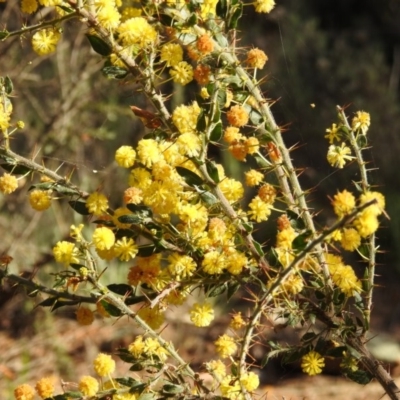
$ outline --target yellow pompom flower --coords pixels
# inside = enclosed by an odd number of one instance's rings
[[[230,125],[234,126],[235,127],[241,127],[247,124],[249,119],[249,115],[245,108],[240,105],[236,105],[231,107],[229,111],[227,113],[227,119]]]
[[[345,295],[349,296],[353,296],[354,292],[361,293],[361,282],[360,282],[351,266],[344,265],[340,262],[336,264],[328,264],[332,279],[335,285],[337,285]]]
[[[318,353],[314,351],[310,351],[310,352],[303,356],[301,360],[301,367],[304,373],[305,373],[311,376],[319,374],[322,372],[322,369],[325,365],[324,358]]]
[[[226,398],[230,400],[244,400],[245,398],[242,394],[242,390],[238,379],[233,377],[232,375],[226,375],[228,376],[224,377],[221,383],[220,388],[221,394],[222,394],[224,398]]]
[[[102,194],[98,192],[93,192],[95,193],[90,194],[86,201],[86,207],[91,214],[95,215],[100,216],[106,213],[108,209],[109,205],[108,200],[105,195]]]
[[[249,138],[245,140],[245,146],[247,154],[254,154],[258,152],[259,150],[259,140],[255,137],[249,137]]]
[[[48,377],[45,377],[41,379],[36,383],[35,388],[39,396],[43,399],[49,398],[53,396],[55,389],[54,385],[54,381],[53,379]]]
[[[121,15],[120,14],[114,4],[108,4],[103,6],[102,6],[98,8],[97,14],[97,18],[99,22],[102,27],[109,31],[112,31],[117,28],[120,22]]]
[[[226,257],[226,268],[232,275],[236,275],[240,274],[248,263],[248,260],[245,254],[239,252],[233,248],[229,249],[230,250],[225,251]]]
[[[196,130],[197,120],[201,110],[196,101],[190,106],[183,105],[176,107],[172,115],[172,120],[174,124],[177,128],[181,134],[190,133],[196,134]]]
[[[142,14],[142,9],[133,7],[127,7],[123,9],[121,13],[121,21],[124,22],[129,19],[135,17],[140,17]]]
[[[112,356],[102,353],[100,353],[93,362],[94,369],[97,374],[101,377],[104,377],[109,375],[113,373],[115,369],[115,361],[110,357]]]
[[[379,222],[376,214],[374,210],[370,210],[370,208],[367,208],[360,213],[354,221],[353,225],[358,232],[361,237],[365,238],[371,235],[376,232],[379,226]]]
[[[33,400],[35,396],[35,392],[33,388],[29,385],[27,384],[23,384],[19,386],[14,390],[14,396],[16,400]]]
[[[47,209],[51,206],[51,196],[48,191],[36,190],[32,190],[34,191],[30,192],[29,199],[30,204],[33,209],[37,211],[43,211]]]
[[[249,205],[250,211],[248,211],[248,214],[253,221],[259,222],[266,221],[271,213],[271,204],[264,202],[259,196],[255,196],[252,200]]]
[[[214,311],[211,305],[207,303],[201,305],[197,303],[196,302],[193,306],[192,310],[190,312],[190,319],[196,327],[205,327],[210,325],[214,318]]]
[[[226,267],[226,261],[224,257],[217,251],[211,251],[207,253],[206,253],[203,260],[201,265],[204,272],[205,272],[211,275],[220,274],[223,272]]]
[[[72,263],[78,263],[79,261],[79,252],[78,250],[73,243],[65,241],[61,241],[57,243],[53,249],[53,253],[56,261],[62,263],[63,263],[67,266]]]
[[[129,168],[133,166],[135,162],[136,157],[136,153],[134,149],[130,146],[122,146],[116,151],[115,158],[117,164],[121,167],[125,168]]]
[[[133,258],[135,257],[138,252],[138,248],[136,244],[134,243],[133,239],[124,237],[123,238],[117,241],[114,246],[114,251],[117,257],[122,261],[128,261]]]
[[[22,0],[21,3],[21,11],[25,13],[30,14],[34,13],[37,9],[38,8],[38,4],[36,0]]]
[[[79,385],[79,389],[85,397],[86,396],[95,396],[99,389],[99,385],[98,380],[90,376],[83,376],[80,380]]]
[[[273,0],[256,0],[253,4],[255,7],[256,12],[261,13],[268,13],[272,11],[274,9],[275,5],[275,1]]]
[[[178,83],[184,86],[193,80],[193,75],[194,75],[192,66],[186,62],[185,61],[181,61],[172,67],[169,72],[172,78],[175,83]]]
[[[139,188],[133,187],[129,187],[124,191],[123,200],[125,204],[138,204],[142,202],[143,198],[143,191]]]
[[[331,128],[327,128],[326,131],[327,135],[324,136],[325,138],[329,140],[329,144],[333,144],[335,140],[339,141],[341,137],[339,131],[339,126],[338,128],[337,124],[332,124],[332,126]]]
[[[268,204],[273,204],[275,200],[277,194],[276,189],[272,185],[267,183],[259,188],[258,192],[258,196],[259,196],[261,200]]]
[[[96,249],[101,250],[108,250],[114,245],[115,241],[115,236],[112,230],[106,227],[99,227],[101,228],[96,228],[94,232],[92,237],[92,241],[96,248]]]
[[[224,363],[220,360],[213,360],[205,364],[207,371],[215,376],[218,380],[222,380],[226,375],[226,367]]]
[[[152,329],[156,330],[160,328],[164,322],[165,318],[164,313],[157,307],[152,308],[144,307],[138,311],[137,315],[145,321]]]
[[[329,147],[327,155],[327,159],[330,165],[337,168],[342,169],[346,163],[346,162],[351,160],[355,158],[349,154],[351,154],[351,149],[344,144],[346,143],[342,143],[341,146],[331,145]]]
[[[10,194],[14,192],[18,187],[18,182],[16,177],[10,174],[6,173],[1,177],[0,178],[0,191],[5,194]]]
[[[174,66],[178,64],[183,60],[183,52],[182,47],[178,44],[170,43],[162,46],[160,56],[160,60],[166,63],[166,66],[169,67]]]
[[[360,235],[356,229],[350,228],[345,228],[342,233],[341,244],[344,249],[349,251],[353,251],[357,249],[360,245],[361,243],[361,239]]]
[[[76,313],[77,322],[81,325],[84,326],[90,325],[93,323],[94,319],[94,315],[93,311],[86,307],[80,306],[82,307],[79,307]]]
[[[385,207],[385,200],[384,196],[380,193],[375,191],[373,192],[368,191],[368,192],[363,193],[360,197],[359,201],[361,205],[365,204],[375,199],[376,203],[376,204],[371,205],[366,209],[370,212],[371,212],[377,216],[381,214],[382,214],[383,211]]]
[[[362,111],[357,111],[356,116],[353,118],[352,123],[352,128],[354,131],[359,130],[361,130],[362,134],[366,134],[370,125],[370,114],[366,112]]]
[[[332,204],[335,214],[340,218],[342,218],[347,215],[351,213],[354,209],[355,208],[356,204],[355,198],[352,193],[346,190],[341,191],[343,192],[338,192],[333,198]]]
[[[232,317],[229,325],[232,329],[237,330],[241,329],[242,327],[246,325],[245,321],[243,319],[241,312],[239,312],[237,313],[232,315]]]
[[[255,68],[262,69],[267,61],[268,61],[268,58],[264,51],[261,50],[257,48],[255,48],[248,51],[247,56],[246,62],[251,68]]]
[[[186,255],[182,255],[178,253],[171,253],[168,258],[169,263],[168,268],[169,272],[178,280],[182,278],[187,278],[193,275],[193,274],[196,269],[196,264],[191,257]]]
[[[218,0],[204,0],[200,5],[200,10],[201,16],[204,20],[205,19],[210,15],[214,16],[215,14],[216,16],[216,6],[218,2]]]
[[[149,168],[155,163],[163,159],[163,155],[160,151],[157,141],[153,139],[143,139],[138,142],[137,150],[139,161],[144,165]]]
[[[260,383],[258,375],[256,373],[249,371],[251,372],[244,373],[240,378],[240,383],[243,388],[250,392],[253,391],[258,388]]]
[[[226,198],[230,203],[233,203],[242,199],[244,194],[244,189],[241,183],[241,182],[235,180],[231,178],[225,178],[218,185],[220,189]]]
[[[143,340],[143,335],[142,337],[141,335],[137,337],[134,342],[133,342],[128,346],[128,350],[135,358],[139,358],[142,354],[144,350],[145,346],[145,344]]]
[[[252,187],[259,185],[263,180],[264,178],[264,174],[256,170],[252,169],[246,172],[245,173],[245,182],[247,186]]]
[[[124,46],[137,45],[143,48],[156,42],[157,38],[157,33],[155,29],[149,24],[145,18],[141,17],[135,17],[129,19],[122,23],[120,25],[117,30],[120,38]]]
[[[243,137],[244,136],[240,133],[239,128],[232,126],[228,126],[225,131],[224,134],[223,140],[227,142],[227,143],[232,144],[242,139]]]
[[[37,54],[41,56],[49,54],[55,51],[59,40],[60,40],[61,34],[57,30],[50,28],[46,28],[35,33],[32,38],[32,45],[33,49]]]
[[[228,336],[229,335],[224,334],[217,339],[214,344],[215,344],[217,353],[222,357],[220,358],[226,358],[234,354],[237,350],[237,345],[232,337]]]

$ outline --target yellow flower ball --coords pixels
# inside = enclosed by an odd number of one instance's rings
[[[79,384],[79,389],[84,395],[85,396],[95,396],[99,389],[99,385],[98,381],[94,378],[90,376],[83,376],[80,381]]]
[[[37,190],[33,190],[30,194],[29,197],[29,201],[32,208],[37,211],[43,211],[47,209],[51,206],[51,196],[48,191]]]
[[[5,194],[10,194],[15,191],[18,187],[18,182],[16,177],[7,173],[0,177],[0,191],[4,193]]]
[[[100,353],[96,358],[93,363],[94,369],[97,374],[101,377],[107,376],[114,372],[115,368],[115,361],[110,357],[112,356],[102,353]]]
[[[96,228],[94,232],[92,237],[92,241],[97,250],[108,250],[114,245],[115,241],[115,236],[112,230],[106,227],[99,227],[101,228]]]

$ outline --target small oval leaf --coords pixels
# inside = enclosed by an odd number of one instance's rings
[[[112,49],[111,48],[104,40],[99,37],[95,35],[86,34],[91,46],[95,52],[103,56],[108,56],[112,53]]]

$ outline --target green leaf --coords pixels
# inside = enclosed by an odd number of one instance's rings
[[[142,221],[143,217],[138,215],[139,214],[127,214],[119,217],[118,216],[118,221],[125,224],[140,224]]]
[[[18,165],[14,163],[1,163],[0,166],[5,170],[10,173],[14,175],[26,175],[30,173],[31,171],[30,169],[22,165]]]
[[[317,336],[318,335],[313,332],[309,332],[305,334],[301,337],[300,341],[301,340],[303,342],[310,342],[316,339]]]
[[[68,203],[74,211],[81,215],[90,215],[90,213],[86,206],[86,202],[75,200],[70,200],[72,201],[68,201]]]
[[[9,32],[6,30],[2,31],[0,31],[0,40],[3,40],[9,36]]]
[[[129,393],[139,393],[139,394],[143,392],[147,387],[147,385],[146,384],[139,381],[136,381],[133,385],[132,383]]]
[[[206,204],[210,206],[215,204],[219,203],[219,200],[211,193],[207,191],[199,191],[200,197],[202,201]]]
[[[118,317],[122,315],[122,313],[120,309],[104,300],[101,300],[101,305],[103,306],[107,313],[114,317]]]
[[[126,377],[124,378],[114,378],[118,383],[124,386],[130,387],[135,384],[140,382],[137,381],[130,377]]]
[[[227,285],[227,301],[229,301],[239,289],[241,286],[242,285],[238,282],[229,282]]]
[[[141,257],[148,257],[152,255],[160,252],[161,250],[153,244],[148,244],[150,245],[145,245],[138,247],[138,251],[137,255]]]
[[[217,16],[224,20],[226,16],[227,10],[227,0],[221,0],[217,2],[216,12]]]
[[[112,49],[111,48],[104,40],[99,37],[95,35],[86,34],[91,46],[95,52],[103,56],[108,56],[112,53]]]
[[[124,79],[129,73],[130,72],[125,69],[117,66],[104,66],[101,71],[108,79],[116,79],[121,80],[119,79]]]
[[[263,122],[263,118],[261,114],[253,109],[250,113],[250,118],[251,122],[255,125],[258,125],[262,123]]]
[[[261,244],[254,240],[253,239],[253,244],[259,256],[262,257],[265,255],[263,250]]]
[[[310,351],[310,346],[305,346],[295,350],[289,350],[288,354],[286,354],[283,358],[282,362],[286,364],[294,362],[299,360],[306,354]]]
[[[271,267],[280,267],[281,265],[280,260],[279,262],[278,254],[275,248],[271,247],[267,254],[266,258],[268,262]]]
[[[308,243],[307,239],[310,237],[311,233],[311,231],[306,231],[306,232],[297,236],[292,242],[292,249],[298,252],[303,251],[308,244]]]
[[[325,355],[328,356],[332,357],[339,358],[343,357],[343,353],[347,350],[346,346],[336,346],[338,347],[333,347],[329,349],[325,352]]]
[[[163,395],[164,394],[169,395],[173,395],[181,393],[184,391],[184,387],[180,385],[172,384],[165,384],[162,388]]]
[[[107,285],[107,287],[111,292],[124,296],[128,294],[132,293],[133,289],[130,285],[124,284],[111,284]]]
[[[214,110],[212,118],[212,122],[215,123],[221,122],[221,113],[219,103],[218,101],[214,106]],[[219,100],[219,93],[218,91],[217,97]],[[225,103],[222,105],[223,106]],[[226,95],[225,96],[226,98]]]
[[[223,123],[220,122],[216,123],[212,131],[210,136],[210,140],[213,142],[219,142],[223,135],[222,124]]]
[[[186,22],[186,25],[189,27],[196,25],[198,21],[198,18],[196,13],[192,13],[190,17]]]
[[[360,134],[362,135],[358,135],[356,139],[357,144],[360,149],[367,147],[368,143],[368,141],[366,135]]]
[[[206,168],[209,175],[213,180],[215,183],[219,183],[220,182],[218,170],[216,165],[213,161],[207,160],[206,163]]]
[[[198,117],[196,126],[196,130],[200,132],[204,132],[206,130],[207,126],[207,122],[206,113],[201,109],[200,113]]]
[[[229,22],[229,29],[236,29],[238,24],[238,22],[242,15],[243,9],[243,3],[241,2],[239,2],[235,8],[235,9]]]
[[[129,369],[131,371],[141,371],[145,368],[144,364],[140,362],[137,362],[133,364],[132,365]]]
[[[183,167],[182,167],[177,166],[176,169],[178,173],[184,180],[189,186],[200,186],[204,183],[202,178],[198,175],[190,170]]]
[[[9,96],[12,93],[13,89],[13,84],[11,79],[7,76],[4,79],[4,85],[5,91]]]
[[[373,378],[373,375],[366,371],[362,370],[353,371],[347,370],[344,375],[348,378],[359,384],[364,385],[368,384]]]
[[[301,217],[295,212],[291,210],[286,210],[286,214],[287,214],[290,221],[292,227],[296,230],[301,230],[305,229],[305,224]]]
[[[222,284],[210,285],[208,285],[206,289],[205,287],[206,297],[215,297],[220,295],[226,291],[227,287],[225,283]]]

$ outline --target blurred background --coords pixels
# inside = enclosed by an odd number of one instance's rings
[[[278,123],[286,129],[284,136],[288,144],[298,147],[292,154],[295,166],[302,170],[301,178],[304,188],[310,190],[308,201],[318,215],[318,223],[323,227],[332,221],[329,197],[344,188],[355,192],[352,181],[360,180],[354,165],[338,171],[326,163],[327,143],[324,131],[337,121],[336,105],[345,106],[348,116],[361,109],[371,114],[371,127],[367,136],[372,149],[365,154],[371,169],[371,181],[386,197],[389,220],[385,220],[378,234],[380,247],[377,284],[373,318],[373,331],[388,333],[397,345],[392,357],[400,359],[400,290],[400,176],[400,2],[396,0],[310,0],[303,2],[292,0],[278,0],[276,8],[270,15],[257,14],[247,6],[240,27],[238,47],[257,47],[264,50],[270,59],[258,77],[263,79],[262,88],[268,98],[276,101],[273,111]],[[124,174],[113,162],[114,152],[122,144],[134,144],[143,136],[143,124],[130,111],[129,104],[152,110],[146,100],[135,92],[135,82],[107,80],[100,71],[104,63],[90,48],[80,23],[73,20],[62,25],[64,33],[56,53],[46,57],[39,57],[31,50],[29,33],[22,38],[15,36],[0,43],[0,76],[8,75],[14,82],[14,120],[23,120],[26,128],[13,135],[12,148],[17,152],[58,171],[88,192],[101,188],[118,207],[125,183]],[[114,329],[99,324],[96,329],[104,329],[108,341],[95,344],[70,336],[63,344],[52,341],[55,333],[79,335],[72,320],[57,321],[41,310],[33,310],[34,302],[26,300],[26,295],[8,287],[0,290],[0,340],[8,351],[0,355],[0,377],[6,378],[0,386],[0,397],[7,398],[7,388],[30,378],[38,359],[31,352],[29,337],[35,335],[43,346],[41,356],[44,364],[55,363],[60,366],[59,371],[70,374],[77,357],[90,359],[98,348],[111,349],[124,338],[134,335],[130,328],[120,328],[117,338],[108,336]],[[0,254],[8,254],[15,258],[9,269],[16,273],[35,271],[42,278],[59,266],[52,261],[50,244],[67,237],[71,223],[78,224],[82,219],[65,204],[55,203],[46,213],[36,213],[27,205],[26,192],[32,182],[28,178],[23,188],[12,195],[0,197],[0,228],[2,235]],[[49,16],[46,9],[36,16],[22,16],[15,1],[0,2],[0,27],[12,32],[23,24],[32,25]],[[235,161],[226,154],[219,154],[228,169],[238,177],[243,175]],[[184,94],[176,88],[166,87],[184,98],[193,98],[197,88],[188,85]],[[261,242],[268,240],[268,224],[257,239]],[[57,356],[49,361],[46,349],[50,343]],[[114,270],[114,274],[121,274],[121,282],[127,273]],[[193,349],[199,344],[193,339]]]

